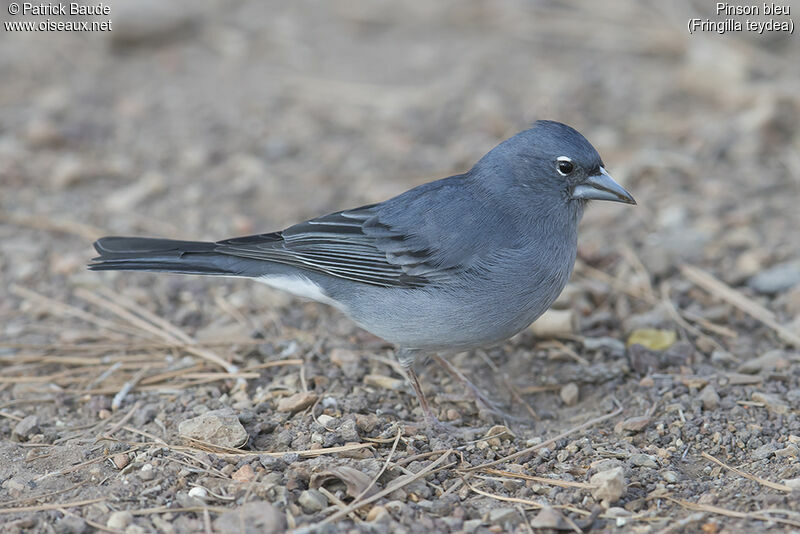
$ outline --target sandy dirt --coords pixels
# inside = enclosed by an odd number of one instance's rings
[[[800,530],[800,209],[800,40],[785,32],[687,32],[689,18],[719,19],[705,3],[547,1],[139,2],[111,3],[112,32],[0,32],[0,523],[4,532],[335,532],[533,532],[790,532]],[[578,265],[556,308],[573,319],[571,333],[524,332],[503,345],[453,357],[451,361],[520,421],[504,421],[479,410],[463,388],[434,363],[418,369],[437,415],[461,431],[454,441],[426,435],[419,407],[388,346],[325,305],[302,301],[245,280],[86,271],[94,238],[114,234],[213,240],[277,229],[322,213],[378,201],[427,181],[464,171],[495,144],[543,117],[573,124],[597,147],[611,173],[635,195],[639,206],[591,205],[582,223]],[[42,21],[47,16],[10,16],[5,1],[0,19]]]

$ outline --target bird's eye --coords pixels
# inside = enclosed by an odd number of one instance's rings
[[[570,174],[574,169],[574,164],[569,158],[562,156],[557,159],[557,170],[562,176],[566,176]]]

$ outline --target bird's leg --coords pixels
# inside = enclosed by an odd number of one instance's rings
[[[513,421],[520,421],[521,419],[507,413],[498,406],[495,402],[490,399],[459,370],[444,358],[436,353],[433,357],[437,363],[456,379],[464,385],[470,395],[474,398],[477,403],[491,413],[503,419],[507,419]]]
[[[405,367],[405,370],[410,380],[423,412],[426,423],[430,426],[435,426],[439,421],[433,413],[428,404],[427,399],[422,389],[417,375],[412,366]]]
[[[432,429],[440,429],[445,426],[434,414],[429,405],[426,397],[423,391],[418,377],[414,369],[414,362],[419,352],[408,349],[398,349],[396,356],[408,377],[414,390],[424,415],[425,421],[427,426]]]

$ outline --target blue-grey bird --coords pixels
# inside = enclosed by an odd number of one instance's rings
[[[93,244],[99,254],[88,267],[93,270],[153,271],[252,278],[276,288],[334,306],[365,329],[397,346],[397,357],[407,371],[428,423],[436,423],[412,366],[417,356],[497,344],[526,328],[554,302],[570,278],[576,256],[578,224],[588,200],[606,200],[635,204],[634,198],[607,173],[599,153],[577,130],[556,121],[537,121],[533,127],[505,140],[480,159],[468,172],[421,185],[388,200],[315,218],[276,232],[209,242],[133,237],[103,237]]]

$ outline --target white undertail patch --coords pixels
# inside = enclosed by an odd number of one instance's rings
[[[324,292],[320,286],[307,278],[299,275],[293,276],[284,276],[267,275],[256,278],[258,281],[277,289],[290,293],[294,295],[330,305],[340,309],[343,308],[342,304],[332,299]]]

